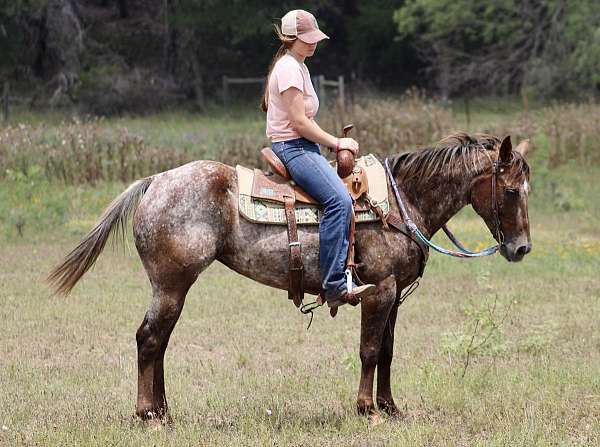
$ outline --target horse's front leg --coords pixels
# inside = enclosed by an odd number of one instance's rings
[[[398,300],[392,306],[383,335],[382,345],[377,365],[377,405],[379,409],[384,411],[388,414],[394,416],[400,413],[393,399],[391,388],[390,372],[393,355],[394,337],[394,332],[398,308]],[[398,288],[396,292],[398,295],[403,291]]]
[[[362,365],[360,382],[357,400],[357,409],[359,414],[370,415],[374,413],[373,386],[375,370],[380,356],[383,334],[388,321],[388,316],[396,298],[394,277],[390,276],[378,284],[376,293],[363,299],[361,303],[361,331],[360,356]]]

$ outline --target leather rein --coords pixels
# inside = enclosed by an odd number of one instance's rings
[[[499,208],[496,191],[497,183],[497,178],[499,174],[508,163],[500,161],[494,161],[491,179],[491,194],[494,231],[498,244],[478,252],[474,252],[467,249],[458,240],[449,229],[445,223],[442,227],[443,231],[460,251],[449,250],[436,245],[426,238],[410,218],[399,193],[397,184],[389,166],[389,161],[387,157],[384,163],[386,171],[393,189],[397,203],[399,207],[401,216],[409,230],[421,241],[429,247],[440,253],[455,257],[464,258],[471,258],[488,256],[496,253],[503,242],[503,234],[501,230],[499,212]]]

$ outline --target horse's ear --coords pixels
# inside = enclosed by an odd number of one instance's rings
[[[499,159],[503,162],[510,162],[511,158],[512,149],[512,145],[510,135],[507,135],[503,140],[500,147],[499,152]]]
[[[526,139],[522,141],[514,148],[514,151],[519,152],[525,159],[529,151],[530,147],[529,139]]]

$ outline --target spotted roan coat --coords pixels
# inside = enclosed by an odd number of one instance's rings
[[[234,168],[214,161],[198,161],[136,181],[110,204],[96,226],[49,276],[58,293],[67,294],[96,260],[112,232],[124,234],[127,216],[133,213],[133,231],[137,250],[147,272],[152,288],[153,300],[136,334],[138,350],[138,391],[136,413],[142,419],[164,419],[168,416],[163,373],[163,361],[170,335],[181,313],[187,292],[199,275],[215,260],[246,276],[269,286],[286,289],[288,282],[288,240],[285,226],[250,223],[239,215],[236,172]],[[441,141],[436,147],[390,157],[391,167],[411,217],[425,236],[431,237],[458,211],[470,203],[492,231],[494,227],[491,187],[492,163],[498,159],[510,163],[499,173],[496,192],[503,238],[500,252],[509,261],[520,261],[531,249],[528,215],[529,168],[524,156],[529,145],[524,141],[513,152],[509,137],[501,141],[495,137],[455,134]],[[358,413],[369,415],[374,413],[373,386],[375,371],[377,375],[376,405],[391,415],[398,412],[390,387],[390,375],[398,301],[401,293],[418,275],[421,252],[416,244],[399,232],[386,230],[378,222],[358,225],[356,236],[356,256],[360,264],[359,273],[362,280],[376,285],[377,293],[364,299],[361,304],[360,358],[362,365],[357,404]],[[318,249],[318,229],[314,226],[303,226],[298,228],[303,247],[306,291],[315,294],[319,292]],[[390,189],[391,209],[397,213],[397,207]]]

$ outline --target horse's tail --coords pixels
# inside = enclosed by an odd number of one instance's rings
[[[125,225],[129,216],[137,207],[142,197],[152,182],[154,177],[148,177],[134,182],[107,207],[96,226],[90,231],[74,250],[69,253],[62,263],[51,271],[47,279],[55,290],[54,294],[67,295],[79,280],[95,262],[102,251],[109,236],[114,231],[124,239],[125,235]]]

